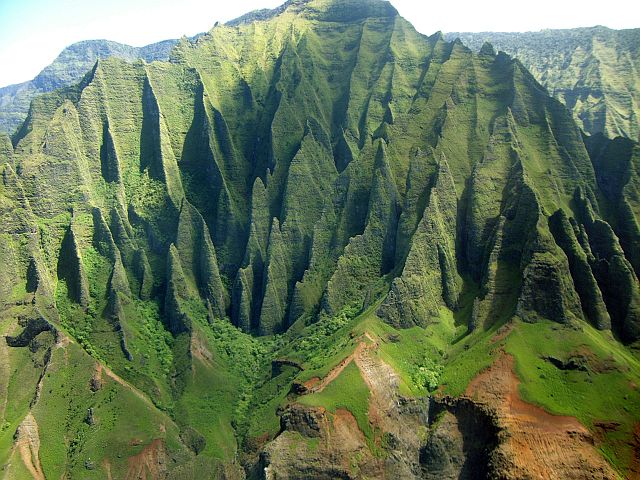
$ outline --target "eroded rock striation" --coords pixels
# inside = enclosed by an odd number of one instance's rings
[[[545,90],[518,60],[484,47],[478,55],[458,41],[419,34],[389,3],[376,0],[297,0],[214,28],[194,41],[179,40],[167,61],[149,63],[100,58],[78,85],[35,98],[28,117],[11,141],[0,137],[0,328],[7,339],[0,348],[1,384],[2,435],[12,435],[28,412],[40,426],[40,464],[30,466],[50,478],[85,476],[87,469],[114,478],[149,474],[167,478],[416,478],[457,477],[476,464],[481,472],[508,472],[512,479],[546,471],[559,455],[554,443],[534,465],[517,443],[528,432],[515,420],[487,421],[487,415],[505,415],[505,396],[483,409],[473,398],[444,407],[441,423],[428,416],[426,396],[462,395],[471,379],[494,364],[502,348],[515,352],[530,400],[567,413],[576,429],[550,429],[557,439],[574,438],[576,457],[557,472],[594,468],[607,477],[612,469],[593,449],[595,421],[618,420],[619,430],[601,440],[620,472],[631,471],[627,439],[637,418],[639,366],[633,352],[640,339],[638,145],[629,139],[585,138],[569,111]],[[557,369],[578,354],[612,368]],[[596,396],[605,389],[617,392],[606,411]],[[16,467],[25,436],[6,453]],[[468,394],[488,395],[490,378]],[[487,424],[514,439],[495,439]],[[504,396],[513,394],[513,378],[504,381]],[[497,340],[493,332],[504,325],[510,328]],[[548,392],[572,397],[564,403]],[[487,454],[482,443],[498,442]]]

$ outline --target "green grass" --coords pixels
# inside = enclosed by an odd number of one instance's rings
[[[505,348],[515,356],[524,398],[553,412],[575,415],[590,427],[602,419],[624,423],[616,432],[608,433],[602,452],[620,466],[629,455],[622,442],[640,415],[638,394],[628,382],[640,383],[639,361],[613,339],[584,326],[581,332],[543,322],[532,326],[517,323],[512,335],[497,343],[491,340],[514,312],[522,275],[522,249],[545,247],[515,230],[523,217],[570,207],[576,186],[598,191],[577,129],[509,60],[474,56],[462,47],[419,35],[403,19],[385,16],[363,21],[358,15],[388,4],[357,0],[342,8],[352,21],[325,23],[329,2],[315,1],[319,17],[310,21],[308,5],[292,5],[308,12],[299,17],[289,11],[270,20],[233,27],[220,25],[194,43],[183,41],[174,49],[174,62],[148,65],[102,60],[93,78],[79,88],[34,99],[32,116],[13,157],[29,206],[40,235],[4,233],[0,279],[21,278],[5,290],[14,297],[25,297],[23,271],[33,252],[54,281],[63,234],[73,222],[91,297],[87,312],[70,300],[65,280],[56,285],[54,299],[60,316],[60,329],[75,340],[68,348],[54,353],[54,364],[36,409],[47,450],[43,455],[48,477],[99,475],[84,471],[83,461],[116,455],[114,477],[122,477],[127,458],[143,447],[129,444],[133,435],[146,442],[158,435],[170,442],[177,462],[195,468],[177,436],[207,441],[201,456],[214,463],[233,462],[241,452],[238,443],[270,438],[280,431],[278,409],[291,400],[291,384],[325,376],[370,335],[379,346],[376,354],[399,374],[401,395],[417,397],[435,392],[460,396],[471,380]],[[177,209],[187,199],[206,221],[217,253],[207,250],[208,265],[218,264],[223,281],[210,283],[220,296],[236,299],[235,272],[249,261],[255,274],[251,308],[263,310],[258,332],[282,332],[294,312],[302,315],[287,333],[258,340],[231,326],[226,319],[211,320],[201,295],[207,274],[199,247],[183,239],[202,237],[200,221],[179,222]],[[123,301],[122,326],[133,360],[125,359],[114,324],[105,313],[113,260],[93,243],[93,219],[88,206],[101,208],[108,225],[111,208],[119,210],[126,233],[116,237],[132,288],[137,282],[131,256],[140,248],[148,258],[155,283],[155,299]],[[9,351],[6,413],[0,436],[0,460],[7,460],[12,432],[29,408],[42,354],[22,349]],[[350,411],[371,444],[377,439],[367,418],[369,392],[353,362],[323,392],[299,398],[301,402]],[[187,286],[178,301],[188,318],[186,331],[174,337],[168,331],[163,308],[168,247],[176,239]],[[391,282],[405,267],[406,279],[415,278],[398,301],[416,303],[416,321],[430,317],[427,328],[394,329],[375,315]],[[579,349],[588,349],[600,362],[616,366],[610,371],[560,372],[542,356],[564,357]],[[111,380],[100,393],[89,393],[87,385],[96,360],[102,362],[143,393],[150,403]],[[108,124],[123,182],[106,182],[99,163],[103,132]],[[456,275],[466,267],[464,245],[474,250],[477,263],[465,279]],[[458,238],[457,213],[468,212],[464,226],[478,238]],[[272,376],[271,362],[283,358],[300,364]],[[13,224],[14,199],[0,200],[0,214]],[[491,249],[495,222],[505,216],[500,248]],[[92,428],[82,421],[89,407],[96,407],[99,423]],[[466,332],[469,319],[480,312],[480,323],[473,333]],[[460,304],[455,314],[440,305],[443,288],[449,305]],[[250,252],[243,251],[252,225],[256,233]],[[436,166],[445,154],[452,178]],[[415,231],[425,213],[432,226]],[[249,192],[258,176],[266,190]]]
[[[1,348],[5,349],[7,355],[3,371],[2,387],[0,400],[4,404],[2,422],[0,429],[0,461],[3,465],[8,462],[13,444],[13,436],[18,426],[28,411],[28,406],[33,397],[41,369],[34,365],[30,351],[25,348],[10,348],[5,344]],[[16,324],[16,317],[17,311],[5,310],[0,321],[0,335],[16,335],[22,330]],[[4,342],[4,338],[0,339]]]
[[[52,478],[57,478],[67,473],[73,477],[88,478],[103,478],[105,473],[98,468],[106,458],[111,464],[114,477],[124,477],[127,467],[127,458],[137,453],[154,439],[159,438],[165,439],[169,451],[184,456],[184,448],[177,440],[178,429],[167,415],[154,408],[150,401],[141,398],[127,387],[109,378],[104,371],[102,376],[103,388],[93,393],[90,388],[90,380],[95,371],[95,361],[78,344],[72,343],[62,349],[54,349],[51,362],[42,383],[41,398],[33,410],[41,435],[40,456],[45,475]],[[85,422],[88,408],[94,408],[95,425],[91,426]],[[91,461],[97,466],[96,470],[86,470],[85,461]]]
[[[495,326],[486,331],[477,331],[460,339],[449,347],[446,355],[445,368],[440,381],[441,387],[441,393],[453,396],[457,396],[463,394],[471,380],[483,370],[493,364],[497,357],[499,348],[503,342],[493,344],[492,340],[499,326]]]
[[[303,396],[298,399],[299,403],[309,406],[321,406],[335,414],[338,409],[345,409],[352,413],[355,418],[359,428],[364,434],[371,446],[374,440],[374,432],[368,419],[369,399],[370,393],[355,363],[351,362],[341,373],[337,378],[327,385],[323,391]]]
[[[593,431],[597,422],[620,422],[620,428],[605,434],[601,450],[620,472],[624,472],[630,463],[633,453],[628,441],[633,435],[633,428],[640,418],[640,393],[637,388],[631,388],[631,384],[640,385],[640,362],[612,338],[610,333],[598,331],[583,322],[576,328],[568,328],[549,322],[530,324],[518,322],[506,341],[506,351],[515,357],[518,376],[522,381],[520,388],[522,399],[541,406],[551,413],[574,416]],[[587,364],[587,371],[575,370],[560,370],[543,357],[552,356],[564,360],[577,353],[586,353],[591,359]]]
[[[355,327],[354,331],[363,334],[367,332],[380,339],[379,355],[382,360],[391,366],[401,379],[400,388],[400,394],[411,396],[419,396],[427,394],[429,389],[424,377],[425,369],[433,372],[439,379],[444,363],[444,356],[453,340],[461,329],[455,326],[452,313],[445,308],[441,308],[439,321],[435,321],[427,328],[415,327],[404,330],[396,329],[382,321],[372,312],[368,315]]]

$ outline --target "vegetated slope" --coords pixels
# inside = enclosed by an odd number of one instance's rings
[[[638,145],[628,140],[590,139],[587,145],[567,109],[548,95],[519,61],[486,49],[476,55],[460,43],[419,35],[387,2],[358,0],[290,1],[278,10],[215,28],[194,42],[179,41],[167,63],[99,60],[80,85],[35,98],[27,120],[12,140],[2,139],[0,288],[6,383],[0,384],[3,425],[0,435],[0,462],[9,464],[8,479],[28,476],[102,478],[242,476],[261,477],[275,471],[288,478],[377,477],[456,478],[471,471],[509,478],[543,466],[560,478],[638,471],[634,430],[640,417],[638,238]],[[563,464],[553,466],[551,457],[530,463],[531,449],[517,448],[509,461],[507,437],[522,422],[502,414],[508,400],[536,403],[551,413],[577,417],[551,429],[550,456],[567,437],[574,442]],[[471,380],[497,360],[510,388],[516,384],[502,369],[510,355],[522,384],[505,397],[473,388],[460,400]],[[533,417],[531,431],[539,432],[550,415]]]
[[[444,36],[450,41],[459,38],[472,49],[478,51],[486,41],[498,48],[519,59],[543,86],[570,109],[579,125],[590,134],[603,133],[610,137],[623,136],[639,141],[640,134],[640,29],[614,30],[600,26],[595,27],[520,33],[487,32],[477,33],[448,33]]]
[[[76,43],[64,49],[52,64],[43,69],[33,80],[0,88],[0,133],[13,134],[19,125],[25,120],[32,99],[41,94],[78,83],[86,73],[95,63],[98,58],[105,58],[113,56],[130,61],[142,59],[148,62],[159,60],[168,60],[170,51],[178,40],[167,40],[141,47],[134,47],[107,40],[89,40]]]

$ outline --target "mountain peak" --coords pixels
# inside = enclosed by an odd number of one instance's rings
[[[366,18],[387,17],[394,17],[398,15],[397,11],[387,0],[290,0],[275,9],[263,9],[254,11],[228,22],[227,26],[236,26],[257,21],[265,21],[285,13],[290,13],[307,17],[314,20],[333,22],[355,22]]]

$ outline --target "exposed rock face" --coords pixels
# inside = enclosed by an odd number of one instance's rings
[[[178,40],[168,40],[141,47],[134,47],[107,40],[89,40],[76,43],[64,49],[51,65],[42,70],[33,80],[0,88],[0,133],[13,134],[27,116],[31,100],[41,94],[78,83],[99,58],[117,57],[132,62],[142,58],[148,62],[159,60],[168,60],[170,51]]]
[[[304,478],[320,480],[331,479],[349,479],[354,478],[351,467],[353,459],[360,458],[362,464],[366,466],[365,474],[378,476],[382,467],[376,462],[368,448],[364,437],[351,413],[345,410],[339,410],[330,419],[325,412],[308,410],[302,407],[294,407],[294,411],[288,410],[284,415],[284,426],[288,427],[263,452],[261,461],[265,479],[300,479]]]
[[[488,52],[490,47],[484,48],[486,43],[519,59],[550,92],[570,109],[579,125],[589,134],[604,133],[609,137],[624,136],[638,141],[640,133],[639,113],[640,101],[640,91],[634,81],[640,60],[636,47],[640,39],[640,29],[614,30],[601,26],[595,27],[520,33],[485,32],[481,33],[448,33],[444,36],[449,40],[459,38],[472,49]]]
[[[422,399],[408,399],[401,396],[398,391],[399,381],[397,374],[377,356],[377,343],[369,344],[367,334],[353,354],[338,365],[318,384],[293,393],[293,401],[280,414],[281,433],[265,447],[261,458],[266,478],[421,478],[420,451],[422,444],[421,433],[425,431],[429,420],[428,403]],[[307,407],[295,402],[295,396],[321,392],[350,365],[355,365],[370,392],[367,417],[376,433],[377,440],[366,438],[356,420],[348,410],[339,408],[333,413],[321,408]],[[384,441],[384,454],[374,455],[370,448],[372,440],[375,444]]]
[[[39,335],[44,332],[51,332],[55,336],[57,332],[54,326],[53,326],[41,315],[36,317],[27,319],[22,322],[24,327],[21,333],[17,336],[6,336],[6,343],[11,347],[26,347]]]
[[[15,445],[28,471],[35,480],[44,480],[45,478],[40,460],[40,450],[39,427],[33,415],[29,412],[18,428],[15,435],[16,440]]]
[[[638,154],[635,142],[585,139],[568,111],[517,61],[486,46],[477,55],[460,43],[418,34],[387,2],[372,0],[294,0],[275,10],[215,28],[195,42],[179,41],[168,62],[136,63],[101,58],[78,86],[35,98],[28,119],[10,143],[0,138],[0,327],[15,345],[47,343],[48,349],[0,348],[0,398],[0,410],[11,426],[20,424],[24,411],[64,426],[40,437],[53,454],[40,457],[45,471],[55,478],[83,476],[85,464],[109,477],[206,478],[237,475],[241,460],[250,474],[260,451],[268,475],[292,478],[466,476],[465,461],[498,476],[568,475],[571,468],[610,474],[588,446],[590,434],[570,419],[562,419],[550,447],[542,441],[547,423],[531,427],[508,410],[509,405],[529,411],[515,400],[513,378],[494,371],[503,396],[491,390],[491,378],[477,392],[491,396],[499,430],[511,432],[485,460],[484,411],[452,403],[441,424],[428,418],[426,401],[413,397],[437,387],[459,389],[487,363],[491,329],[503,323],[523,327],[523,354],[543,368],[557,369],[544,358],[568,359],[558,345],[566,339],[590,344],[617,366],[618,413],[628,423],[634,414],[619,406],[627,393],[635,399],[639,367],[627,348],[640,341],[640,289],[637,276]],[[551,351],[531,356],[529,337],[548,328]],[[332,383],[347,377],[346,398],[331,392]],[[48,323],[18,324],[37,310]],[[562,460],[557,445],[566,441],[574,456]],[[85,423],[87,409],[95,409],[96,426]],[[576,383],[554,378],[574,393]],[[68,411],[52,408],[74,399]],[[540,459],[528,459],[539,446]]]
[[[375,371],[385,365],[371,357],[371,350],[363,349],[353,355],[367,383],[374,381],[378,384],[370,386],[372,395],[369,406],[369,421],[383,432],[387,441],[385,459],[372,458],[366,447],[366,440],[349,411],[341,410],[331,413],[322,408],[312,408],[293,403],[281,413],[281,432],[263,451],[261,462],[265,478],[389,478],[460,479],[497,478],[573,478],[577,479],[616,478],[616,474],[596,451],[592,434],[574,418],[554,416],[520,399],[511,358],[503,354],[493,366],[474,380],[463,398],[432,398],[429,407],[399,398],[392,385],[380,380],[386,377]],[[381,409],[388,395],[395,397],[395,405],[384,413]],[[420,424],[426,433],[412,441],[411,436],[420,430]]]
[[[467,394],[491,413],[494,427],[498,429],[498,442],[491,454],[488,472],[489,478],[550,478],[593,479],[600,478],[615,479],[617,475],[598,453],[594,446],[594,440],[591,433],[573,417],[554,416],[535,406],[525,403],[519,398],[518,381],[513,371],[513,362],[510,356],[502,355],[491,368],[474,380],[467,390]]]
[[[472,479],[491,478],[493,454],[501,439],[500,428],[492,411],[485,406],[479,405],[468,399],[453,400],[447,399],[441,401],[432,401],[430,412],[430,432],[427,440],[420,453],[420,461],[423,472],[422,478],[431,479]]]
[[[453,399],[447,398],[432,401],[430,434],[420,456],[424,478],[506,478],[571,478],[578,479],[617,478],[616,474],[597,453],[592,435],[575,418],[554,416],[535,406],[525,403],[518,397],[517,380],[512,370],[512,359],[503,354],[492,367],[472,382],[467,392],[468,398]]]
[[[310,409],[299,405],[290,405],[281,415],[281,427],[282,431],[288,431],[297,432],[308,438],[316,438],[321,436],[321,427],[326,421],[326,414],[321,410]]]

